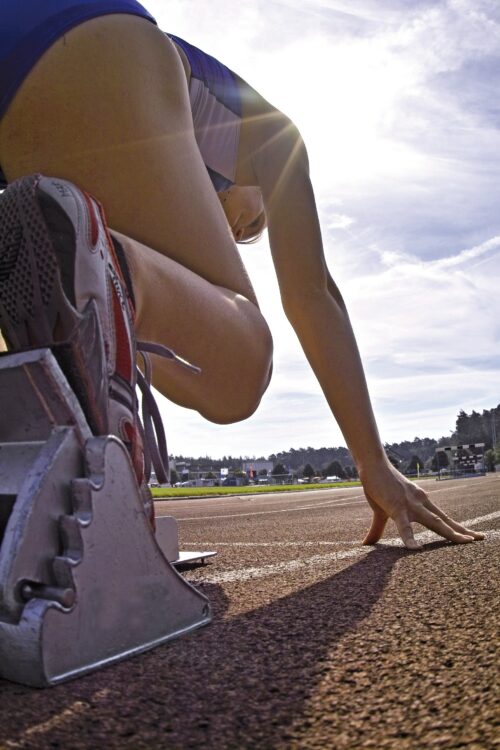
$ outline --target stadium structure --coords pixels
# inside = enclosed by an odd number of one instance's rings
[[[461,445],[440,447],[436,451],[437,465],[441,467],[439,470],[438,479],[445,478],[455,478],[475,476],[483,476],[486,472],[484,455],[485,449],[485,443],[474,443]],[[440,462],[437,454],[444,453],[448,460]]]

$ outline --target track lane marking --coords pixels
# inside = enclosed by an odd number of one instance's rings
[[[276,575],[283,575],[312,565],[341,560],[365,555],[373,550],[374,546],[358,546],[353,549],[316,555],[306,558],[301,558],[274,564],[217,572],[203,576],[203,582],[215,584],[241,582]],[[492,513],[461,521],[462,525],[470,527],[500,518],[500,510]],[[415,538],[420,541],[443,540],[440,536],[431,531],[428,530],[415,534]],[[404,546],[399,536],[383,540],[380,546]],[[500,530],[490,530],[485,532],[486,538],[494,540],[500,538]],[[345,545],[353,542],[344,542]]]
[[[342,507],[346,505],[359,504],[354,502],[357,498],[366,499],[363,493],[357,495],[338,498],[323,502],[310,505],[294,507],[289,507],[277,509],[227,514],[221,514],[202,516],[196,516],[186,517],[176,516],[177,522],[202,520],[214,520],[228,518],[233,518],[282,513],[287,513],[311,509],[326,507],[333,505],[337,507]],[[443,492],[449,492],[463,490],[463,485],[460,484],[449,487],[425,490],[428,495]],[[348,500],[350,502],[342,502]],[[164,514],[169,516],[169,513]],[[259,496],[252,496],[257,498]],[[336,491],[342,491],[341,489]]]
[[[321,508],[329,506],[342,507],[347,505],[360,504],[364,502],[365,498],[364,494],[354,496],[349,502],[341,502],[347,498],[340,498],[312,505],[279,509],[228,514],[221,514],[209,516],[181,517],[176,517],[176,522],[207,520],[214,520],[228,518],[237,518],[260,515],[265,515],[281,513],[287,513],[311,509]],[[363,498],[363,500],[356,500],[356,498]]]
[[[80,715],[89,709],[88,703],[80,700],[74,702],[60,713],[41,723],[32,726],[26,729],[22,734],[19,740],[7,740],[2,747],[21,750],[28,747],[28,743],[33,739],[47,734],[51,731],[60,727],[69,721]]]
[[[278,501],[286,502],[285,496],[289,495],[291,501],[299,502],[310,499],[310,496],[322,498],[327,494],[336,493],[334,494],[358,492],[361,488],[361,484],[359,483],[350,487],[334,487],[315,489],[290,490],[270,492],[261,492],[227,495],[202,496],[192,497],[194,496],[172,498],[162,497],[155,498],[155,502],[169,504],[176,506],[185,505],[190,507],[198,505],[201,508],[211,504],[218,505],[228,504],[234,500],[241,501],[265,501],[271,499]]]
[[[250,547],[295,547],[328,546],[335,546],[348,544],[359,545],[359,540],[355,542],[343,541],[315,541],[293,542],[282,542],[278,541],[268,542],[215,542],[197,541],[196,544],[201,546],[205,546],[209,545],[214,546],[227,546]]]

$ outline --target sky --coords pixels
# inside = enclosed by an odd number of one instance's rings
[[[241,4],[199,0],[142,0],[162,28],[184,38],[224,62],[297,123],[307,146],[329,270],[344,295],[359,345],[382,441],[391,443],[418,437],[439,438],[452,432],[459,410],[488,409],[500,403],[500,296],[498,292],[500,254],[500,4],[495,0],[251,0]],[[221,426],[211,424],[192,411],[175,406],[157,393],[171,454],[197,456],[264,456],[291,448],[346,445],[282,308],[266,235],[259,243],[240,250],[275,341],[274,377],[256,413],[243,423]]]
[[[500,403],[500,96],[500,5],[497,0],[247,0],[243,4],[216,0],[142,0],[163,29],[184,38],[224,62],[297,123],[307,146],[329,270],[344,295],[357,338],[383,443],[451,434],[458,411],[490,408]],[[275,341],[274,377],[255,415],[237,425],[217,426],[157,395],[171,453],[195,456],[263,456],[290,448],[346,445],[342,435],[283,313],[266,235],[259,243],[240,249]]]

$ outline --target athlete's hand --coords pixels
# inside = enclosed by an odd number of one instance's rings
[[[456,522],[436,506],[429,498],[427,493],[417,485],[407,479],[388,463],[368,473],[359,472],[365,494],[373,512],[371,527],[362,543],[366,545],[375,544],[382,536],[387,522],[390,517],[396,525],[402,540],[408,549],[420,549],[422,545],[415,538],[411,523],[417,522],[439,535],[455,543],[462,544],[482,539],[486,535],[471,530]]]

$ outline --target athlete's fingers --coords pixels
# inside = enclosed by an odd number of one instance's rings
[[[469,536],[473,536],[474,540],[481,540],[485,538],[485,533],[475,531],[468,528],[457,522],[440,509],[437,505],[427,497],[424,501],[424,506],[431,512],[438,516],[454,530],[459,533]]]
[[[392,517],[397,527],[398,531],[405,546],[409,549],[414,550],[418,550],[422,548],[422,544],[415,539],[413,530],[408,516],[405,510]]]
[[[371,525],[369,530],[362,543],[364,545],[371,545],[377,543],[382,536],[388,519],[388,515],[374,504],[372,505],[373,515]]]
[[[470,535],[459,532],[453,529],[443,518],[421,505],[413,510],[413,515],[414,519],[439,535],[455,543],[462,544],[474,541],[474,538]]]

